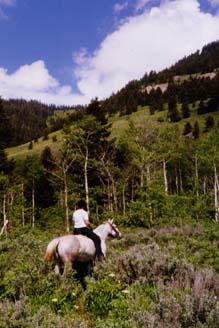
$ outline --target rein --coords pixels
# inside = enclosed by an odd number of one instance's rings
[[[117,228],[112,222],[108,221],[105,223],[108,223],[111,228],[116,234],[116,236],[119,236],[120,234]]]

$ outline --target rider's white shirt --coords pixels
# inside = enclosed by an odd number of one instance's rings
[[[87,226],[85,222],[89,220],[88,215],[88,213],[83,209],[80,209],[76,210],[73,214],[73,218],[74,228],[82,228]]]

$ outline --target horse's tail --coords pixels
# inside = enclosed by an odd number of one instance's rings
[[[59,238],[56,238],[52,240],[48,245],[46,251],[44,259],[46,263],[47,262],[48,262],[54,259],[56,255],[57,251],[58,244],[59,242]]]

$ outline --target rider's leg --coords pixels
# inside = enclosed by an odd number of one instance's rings
[[[80,228],[74,229],[74,234],[81,234],[88,237],[89,238],[94,242],[96,250],[96,256],[98,259],[99,260],[103,260],[104,256],[101,249],[101,242],[100,237],[96,234],[90,229],[86,227],[82,227],[84,228]]]
[[[99,260],[103,260],[104,256],[101,249],[101,241],[100,237],[91,230],[89,229],[87,229],[86,232],[86,236],[91,239],[92,239],[95,245],[96,251],[96,255],[98,259]]]

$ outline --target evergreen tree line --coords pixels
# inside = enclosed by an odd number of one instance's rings
[[[83,110],[83,106],[72,106],[71,108],[63,106],[58,107],[54,105],[46,105],[36,101],[15,100],[15,99],[6,100],[0,99],[0,118],[4,131],[1,137],[1,142],[5,144],[6,147],[15,146],[32,140],[36,140],[44,134],[61,129],[66,124],[79,118]],[[54,113],[59,110],[59,111],[70,113],[64,116],[55,116]]]
[[[187,101],[189,103],[202,99],[202,100],[212,98],[218,93],[218,76],[214,79],[189,77],[192,74],[200,74],[213,71],[218,72],[219,68],[219,41],[206,45],[200,53],[199,51],[184,58],[171,67],[160,72],[151,71],[149,74],[145,74],[143,78],[139,80],[135,80],[130,82],[123,88],[115,94],[105,100],[103,104],[105,111],[111,114],[118,113],[121,115],[129,114],[137,110],[137,106],[151,106],[153,110],[162,110],[164,103],[169,102],[173,89],[177,97],[179,102]],[[163,93],[159,87],[148,92],[147,91],[146,87],[160,84],[161,83],[165,83],[168,85],[168,89]],[[178,75],[188,75],[187,79],[182,80],[178,82],[174,82],[174,77]]]
[[[170,81],[174,76],[181,75],[189,75],[199,73],[206,73],[210,72],[217,71],[219,67],[219,41],[215,41],[203,47],[201,51],[197,51],[191,55],[187,56],[180,60],[169,68],[164,70],[160,72],[151,71],[149,74],[145,74],[141,81],[142,85],[149,85],[154,83],[158,84],[159,83],[164,83]]]
[[[179,82],[170,81],[167,86],[165,91],[162,91],[159,87],[153,88],[148,92],[147,89],[139,86],[139,81],[132,81],[125,87],[116,94],[105,100],[102,104],[104,111],[112,115],[118,112],[121,116],[130,114],[138,110],[138,106],[150,106],[151,115],[156,111],[161,111],[165,109],[165,105],[167,102],[171,108],[171,104],[184,103],[189,104],[201,100],[206,102],[203,110],[198,111],[199,114],[209,113],[218,109],[219,101],[218,97],[219,83],[219,75],[216,75],[216,77],[212,79],[208,78],[192,78]],[[183,116],[179,117],[179,119],[184,118]]]

